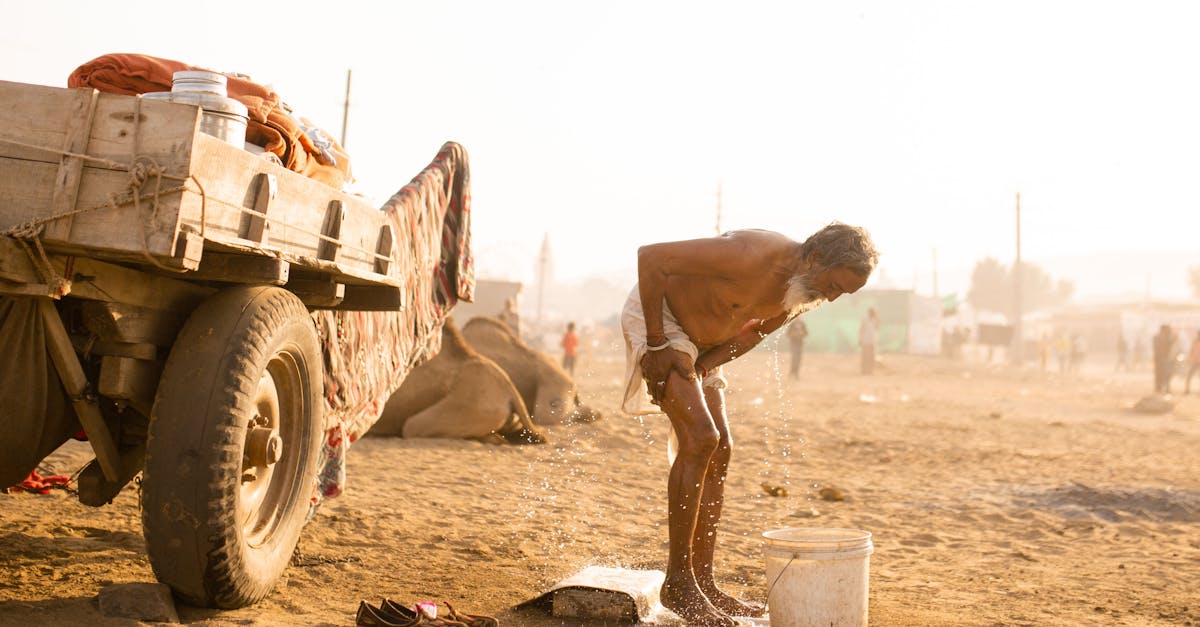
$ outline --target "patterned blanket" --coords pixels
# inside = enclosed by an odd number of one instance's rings
[[[335,497],[345,489],[345,456],[349,445],[367,432],[381,416],[386,401],[413,368],[433,357],[440,349],[442,324],[458,299],[473,300],[475,282],[470,237],[470,194],[468,156],[462,145],[446,142],[431,164],[383,205],[399,241],[391,256],[397,275],[406,278],[404,307],[398,312],[323,311],[312,314],[325,355],[325,402],[326,440],[318,489],[312,500],[312,513],[323,498]]]

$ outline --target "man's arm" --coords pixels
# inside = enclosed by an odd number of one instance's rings
[[[746,246],[743,238],[735,235],[647,245],[638,249],[639,293],[646,325],[648,349],[667,344],[663,323],[663,305],[669,278],[676,275],[700,276],[715,279],[736,279],[762,271],[755,262],[754,248]],[[651,394],[656,400],[672,368],[687,380],[694,376],[693,364],[672,349],[648,350],[642,364],[646,377],[651,383]]]
[[[698,357],[695,365],[698,373],[701,377],[706,376],[708,372],[733,359],[748,352],[758,345],[763,339],[778,329],[789,320],[786,312],[770,319],[760,321],[749,326],[730,340],[706,351]]]

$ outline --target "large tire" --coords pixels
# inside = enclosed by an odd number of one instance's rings
[[[227,289],[206,300],[187,320],[167,359],[152,411],[143,484],[143,527],[150,561],[157,578],[190,604],[231,609],[253,604],[268,595],[289,562],[306,518],[322,439],[322,356],[311,317],[298,297],[281,288],[256,286]]]

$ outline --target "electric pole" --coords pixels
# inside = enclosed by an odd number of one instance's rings
[[[1021,257],[1021,222],[1020,195],[1017,191],[1015,212],[1016,220],[1016,249],[1013,273],[1014,294],[1013,349],[1012,361],[1018,366],[1023,364],[1023,337],[1022,320],[1023,316],[1022,287],[1022,279],[1023,271]]]
[[[347,70],[344,107],[343,116],[343,123],[341,131],[341,145],[344,150],[346,148],[347,138],[348,115],[350,104],[351,76],[351,69]]]
[[[549,236],[547,232],[544,237],[538,261],[538,280],[537,303],[537,322],[540,328],[543,321],[543,306],[545,293],[550,274],[551,256]]]
[[[716,198],[716,211],[715,234],[719,236],[722,232],[721,228],[722,214],[722,186],[719,182]]]

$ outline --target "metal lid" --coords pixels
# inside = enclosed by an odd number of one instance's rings
[[[242,118],[248,118],[248,109],[244,104],[234,99],[211,93],[194,91],[155,92],[143,94],[143,98],[158,100],[166,100],[177,103],[199,106],[206,111],[236,116]]]
[[[221,96],[227,96],[227,77],[221,73],[201,70],[176,71],[173,75],[172,92],[200,92],[217,94]]]

